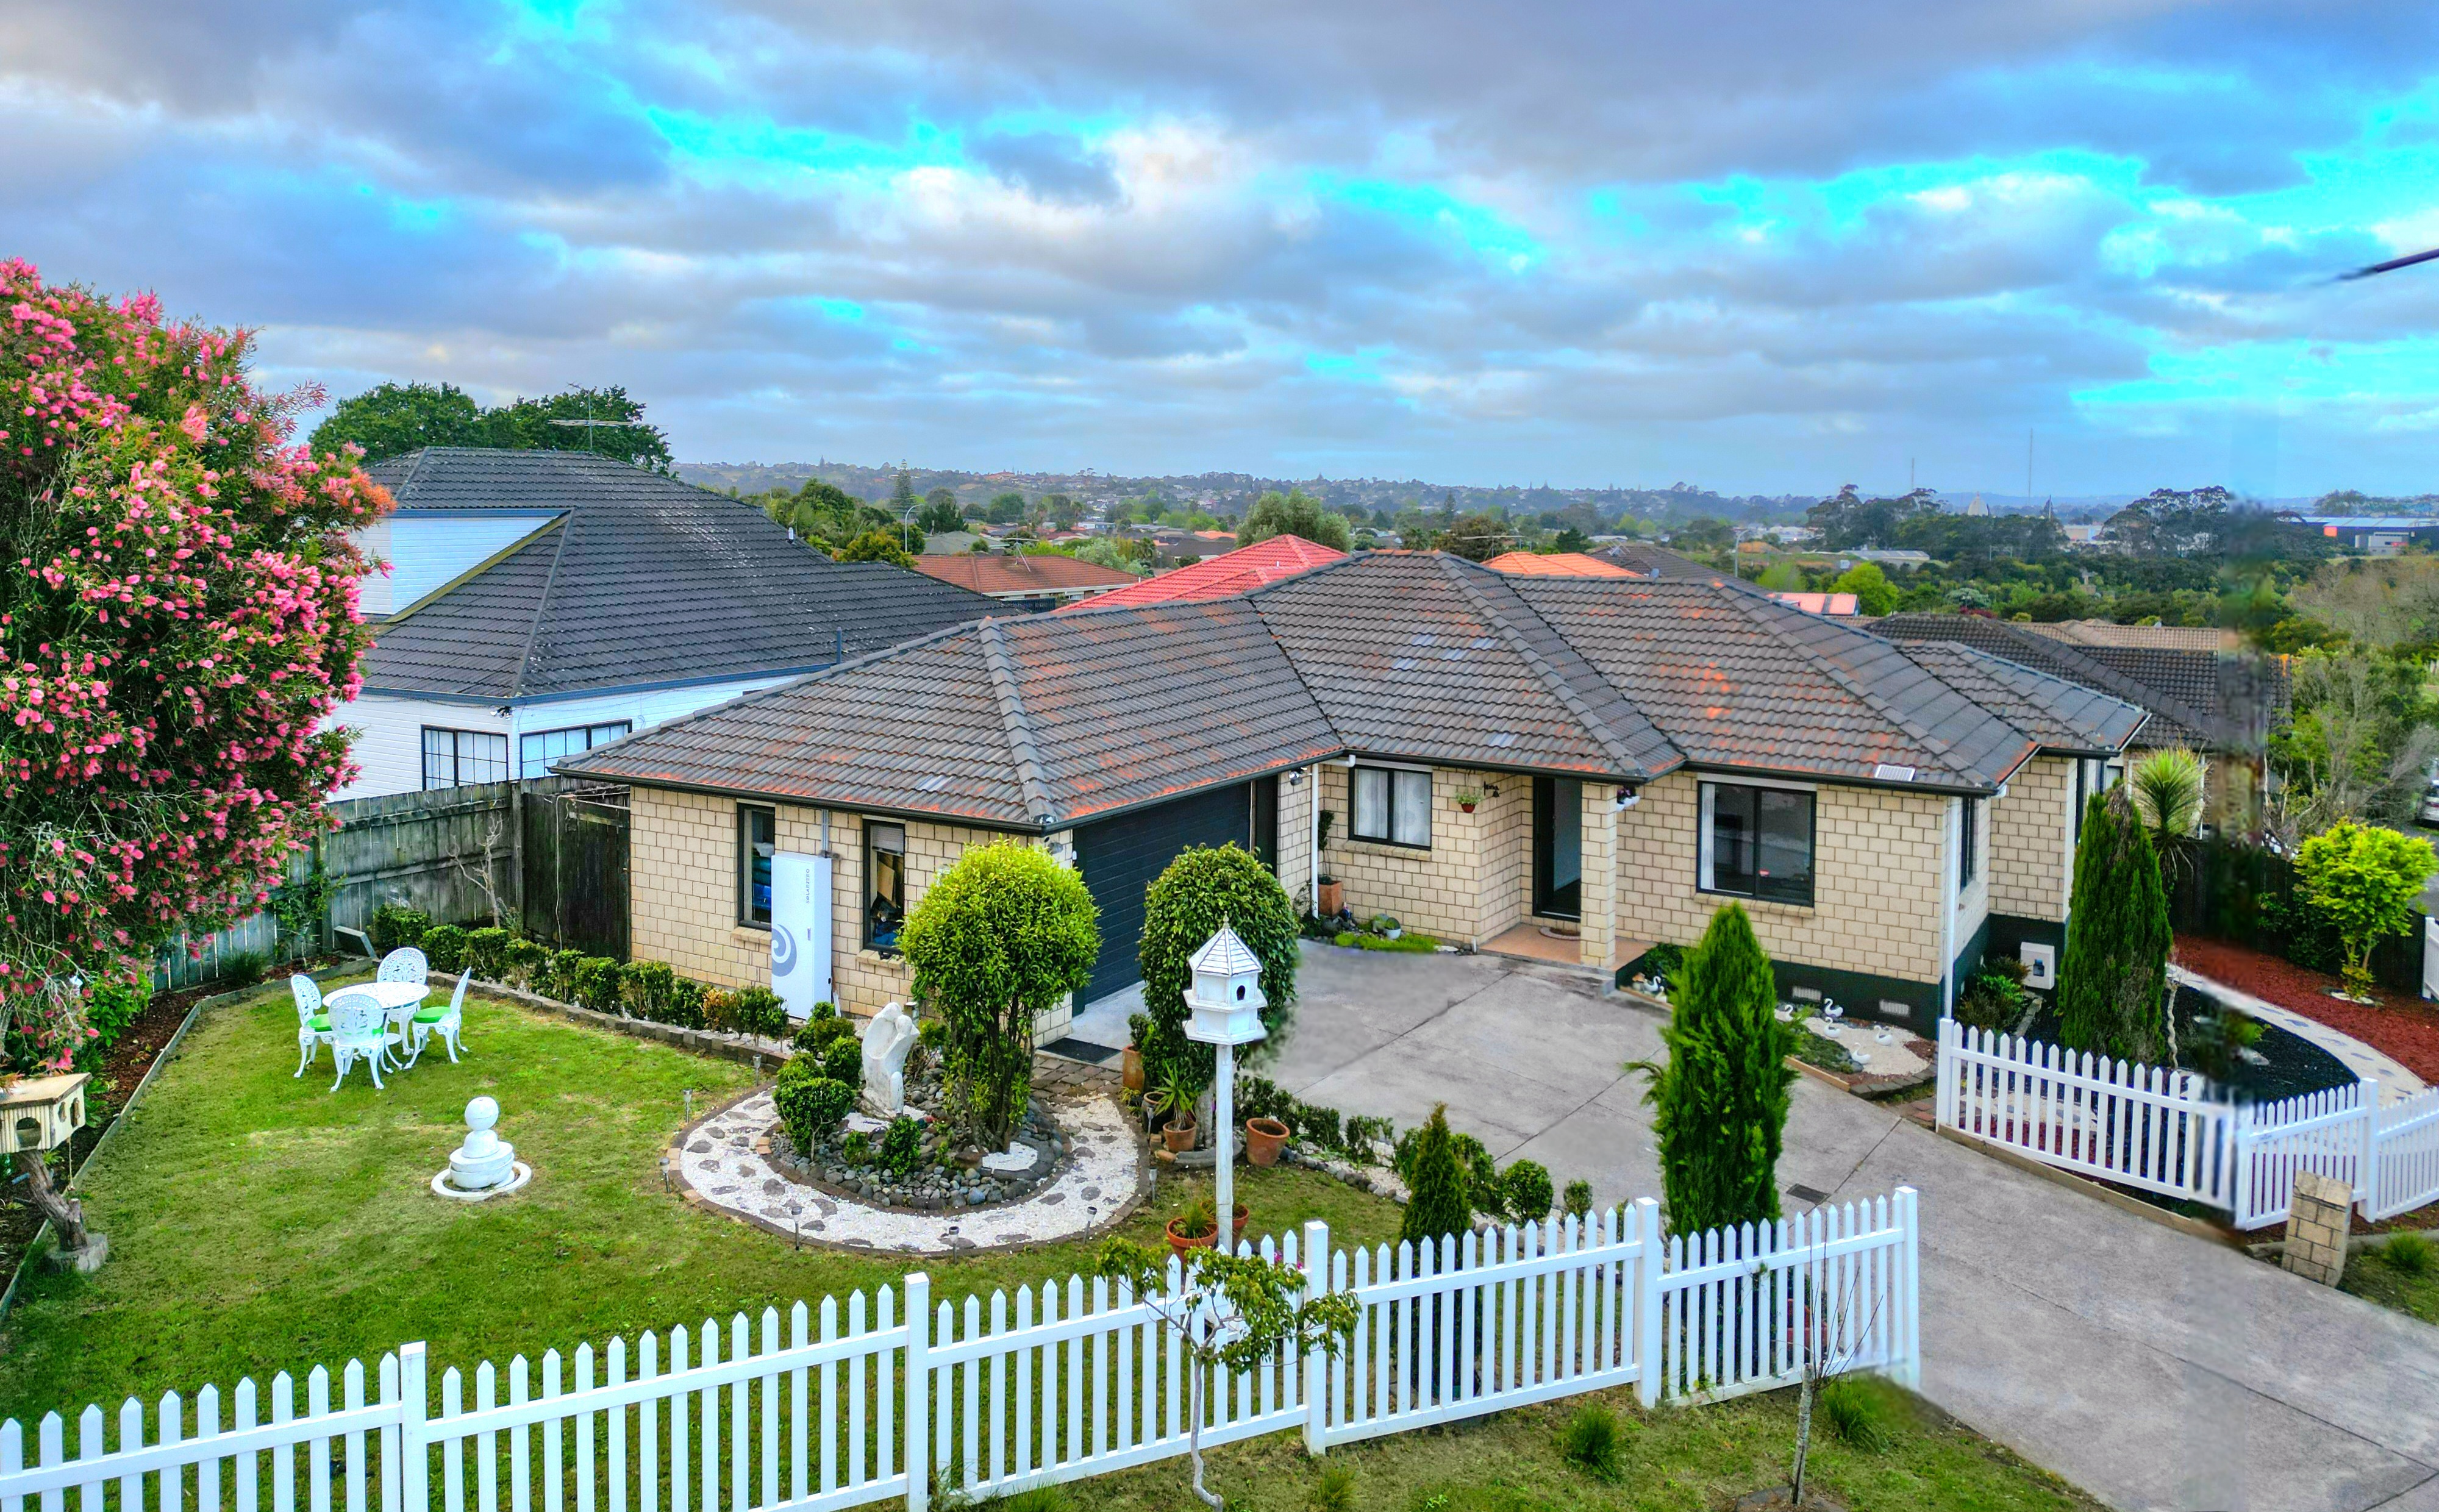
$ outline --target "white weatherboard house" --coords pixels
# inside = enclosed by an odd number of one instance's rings
[[[984,596],[884,563],[840,564],[797,542],[753,505],[607,458],[574,453],[428,448],[369,469],[398,504],[360,543],[392,568],[365,584],[363,611],[378,622],[360,696],[329,720],[357,730],[358,780],[334,796],[349,798],[545,775],[550,761],[834,663],[981,616],[997,607]]]

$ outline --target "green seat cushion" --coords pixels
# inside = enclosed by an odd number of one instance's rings
[[[332,1028],[331,1022],[328,1014],[316,1014],[308,1021],[310,1028],[315,1033],[329,1033]]]
[[[436,1023],[448,1017],[448,1009],[444,1006],[430,1006],[418,1011],[413,1017],[413,1022],[418,1023]]]

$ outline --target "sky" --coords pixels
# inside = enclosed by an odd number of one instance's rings
[[[625,384],[689,461],[898,460],[943,468],[1402,476],[1477,484],[1703,485],[1737,492],[2024,489],[2065,497],[2222,483],[2258,496],[2439,490],[2439,263],[2353,283],[2332,274],[2439,243],[2439,6],[2175,3],[2171,0],[1790,0],[1703,6],[1594,0],[1458,6],[1440,0],[11,0],[0,9],[0,247],[60,280],[158,292],[172,311],[257,330],[263,379],[343,397],[385,380],[453,381],[489,402],[579,383]]]

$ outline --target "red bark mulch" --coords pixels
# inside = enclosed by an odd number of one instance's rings
[[[2340,985],[2337,977],[2312,971],[2273,955],[2224,941],[2179,934],[2175,942],[2174,959],[2187,969],[2340,1030],[2386,1054],[2430,1083],[2439,1084],[2439,1007],[2385,988],[2375,989],[2380,1005],[2361,1005],[2327,995]]]

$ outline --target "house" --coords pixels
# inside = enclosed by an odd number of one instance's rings
[[[824,996],[867,1014],[909,987],[896,932],[931,880],[970,845],[1004,840],[1041,846],[1077,865],[1099,910],[1103,947],[1085,1001],[1134,985],[1144,888],[1185,845],[1238,843],[1261,857],[1308,905],[1326,868],[1358,916],[1385,913],[1445,941],[1539,955],[1560,944],[1579,969],[1622,971],[1654,944],[1692,944],[1720,903],[1743,901],[1787,990],[1824,990],[1860,1010],[1929,1026],[1989,941],[2052,943],[2064,932],[2076,792],[2116,758],[2144,718],[2133,705],[1961,646],[1902,647],[1719,579],[1509,577],[1441,553],[1374,553],[1331,560],[1231,598],[1083,607],[952,628],[561,761],[557,770],[631,786],[634,950],[711,983],[770,980],[774,848],[810,883],[782,959],[825,958]]]
[[[1714,579],[1728,577],[1721,571],[1655,544],[1639,542],[1617,542],[1598,548],[1588,554],[1599,560],[1617,565],[1639,577]]]
[[[2222,828],[2248,830],[2256,826],[2266,787],[2268,738],[2289,701],[2285,660],[2235,651],[2216,631],[2171,627],[2106,626],[2087,621],[2054,626],[2006,621],[1977,614],[1897,614],[1869,623],[1872,632],[1899,643],[1955,642],[2135,704],[2149,716],[2132,747],[2137,752],[2184,746],[2206,756],[2206,822]]]
[[[2361,555],[2394,555],[2410,544],[2428,549],[2439,544],[2439,519],[2429,516],[2305,516],[2301,517],[2301,524],[2340,543],[2343,550]]]
[[[364,611],[378,621],[358,696],[327,720],[357,730],[358,779],[333,796],[344,799],[545,774],[550,760],[744,693],[994,611],[992,599],[883,563],[840,564],[798,543],[753,505],[613,460],[579,453],[428,448],[369,469],[398,507],[365,533],[365,549],[392,562],[390,575],[366,579]]]
[[[1136,581],[1091,600],[1095,607],[1199,601],[1236,596],[1266,584],[1344,558],[1348,554],[1293,535],[1281,535]]]
[[[1856,616],[1860,611],[1858,596],[1851,593],[1784,591],[1770,593],[1771,599],[1808,614],[1844,617]]]
[[[1587,553],[1555,553],[1541,554],[1526,551],[1511,551],[1488,559],[1484,565],[1491,570],[1512,575],[1560,577],[1619,578],[1636,576],[1629,568]]]
[[[924,554],[914,559],[915,571],[1029,612],[1042,612],[1138,582],[1137,575],[1057,554],[1013,555],[970,553],[956,555]]]

